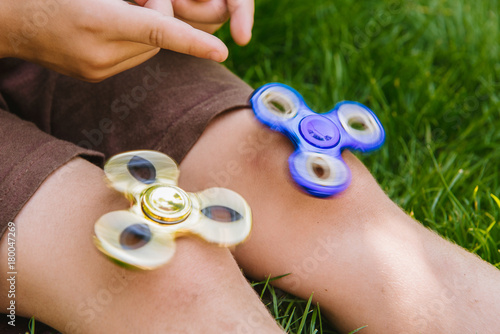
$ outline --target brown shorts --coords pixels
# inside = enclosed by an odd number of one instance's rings
[[[224,67],[214,62],[163,50],[159,55],[139,66],[97,84],[87,83],[61,75],[30,63],[13,59],[0,59],[0,236],[4,232],[8,222],[12,220],[48,175],[74,157],[81,156],[99,165],[109,156],[126,150],[145,149],[159,150],[169,155],[180,163],[184,157],[200,136],[208,124],[218,113],[247,106],[252,89]]]

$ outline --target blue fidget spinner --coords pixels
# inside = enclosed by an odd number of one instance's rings
[[[385,137],[384,129],[375,114],[367,107],[357,102],[345,101],[338,103],[333,110],[323,114],[319,114],[311,110],[306,104],[302,96],[294,89],[286,85],[278,83],[270,83],[259,88],[251,95],[250,102],[258,120],[272,129],[286,135],[294,144],[296,149],[289,159],[289,169],[294,180],[310,194],[319,197],[329,197],[344,190],[350,185],[351,175],[350,170],[341,157],[342,149],[347,148],[365,152],[377,149],[383,144]]]

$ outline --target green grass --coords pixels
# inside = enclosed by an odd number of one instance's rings
[[[405,210],[425,225],[500,268],[500,229],[497,223],[500,215],[500,110],[500,30],[499,24],[500,2],[493,0],[428,0],[408,1],[398,0],[356,1],[352,0],[298,1],[257,0],[256,20],[253,40],[249,46],[241,48],[231,43],[227,27],[218,33],[230,46],[230,58],[225,64],[254,87],[273,81],[286,83],[301,92],[310,106],[317,111],[329,111],[340,99],[356,100],[371,107],[380,118],[387,132],[386,143],[381,150],[368,156],[360,156],[390,197]],[[315,306],[277,291],[267,285],[265,295],[270,310],[280,323],[294,333],[333,333]]]
[[[312,305],[312,294],[308,300],[302,300],[273,287],[269,281],[281,278],[279,277],[260,282],[254,282],[252,285],[256,291],[260,293],[260,297],[276,320],[287,333],[291,333],[332,334],[336,333],[321,315],[321,311],[318,305]],[[365,327],[363,326],[349,333],[354,334],[359,332]]]

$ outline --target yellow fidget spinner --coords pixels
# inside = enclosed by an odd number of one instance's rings
[[[209,242],[224,246],[232,246],[243,242],[250,233],[252,220],[250,207],[239,194],[224,188],[212,188],[196,193],[186,192],[177,186],[179,170],[175,162],[167,155],[154,151],[131,151],[114,156],[105,164],[104,171],[113,188],[125,194],[132,202],[131,209],[111,212],[104,215],[96,222],[94,240],[98,249],[113,260],[122,265],[143,269],[154,269],[168,262],[175,253],[175,238],[181,235],[190,234],[199,236]]]

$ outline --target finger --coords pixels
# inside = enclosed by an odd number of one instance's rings
[[[107,67],[110,68],[118,64],[140,55],[154,51],[158,52],[160,48],[140,43],[134,43],[126,41],[118,41],[116,42],[109,42],[101,47],[101,51],[94,53],[95,66],[105,68]]]
[[[106,69],[98,70],[91,73],[87,73],[83,76],[79,74],[74,74],[70,76],[72,76],[88,82],[99,82],[104,80],[117,74],[141,64],[156,55],[160,51],[159,47],[149,51],[130,58],[124,61]]]
[[[183,19],[183,21],[212,24],[223,23],[229,18],[229,13],[226,6],[225,0],[177,0],[173,2],[173,7],[175,15]]]
[[[112,46],[113,54],[120,54],[119,57],[111,60],[106,58],[106,55],[102,56],[106,64],[102,63],[97,59],[79,59],[80,66],[74,66],[75,55],[67,55],[68,63],[58,63],[53,61],[52,58],[46,59],[27,59],[27,60],[38,63],[50,69],[65,75],[85,81],[94,82],[98,82],[127,69],[139,64],[155,55],[161,49],[145,45],[126,42],[128,44],[125,53],[122,46]],[[133,53],[129,48],[131,44],[135,46]],[[127,56],[123,56],[123,53],[130,54]],[[125,42],[119,42],[119,44],[125,44]]]
[[[252,30],[254,19],[254,0],[227,0],[227,4],[231,19],[230,20],[230,26],[231,34],[236,43],[240,45],[246,45],[250,41],[252,34]]]
[[[133,68],[141,64],[155,56],[160,50],[160,48],[156,48],[152,50],[136,56],[128,59],[114,66],[107,71],[109,72],[105,74],[106,78],[110,77],[117,74],[129,69]]]
[[[181,20],[187,23],[193,27],[199,30],[201,30],[210,34],[212,34],[222,27],[223,23],[216,23],[212,24],[204,23],[200,23],[187,20],[179,17]],[[206,1],[204,0],[199,0],[202,1]]]
[[[161,15],[160,13],[136,6],[123,6],[114,14],[114,21],[113,29],[110,36],[111,39],[136,42],[171,50],[191,55],[198,57],[210,59],[221,62],[227,58],[228,52],[227,48],[222,41],[212,35],[196,29],[185,23],[175,18]]]
[[[167,16],[173,16],[173,11],[172,4],[170,0],[134,0],[137,4],[146,8],[152,9],[157,11]]]

